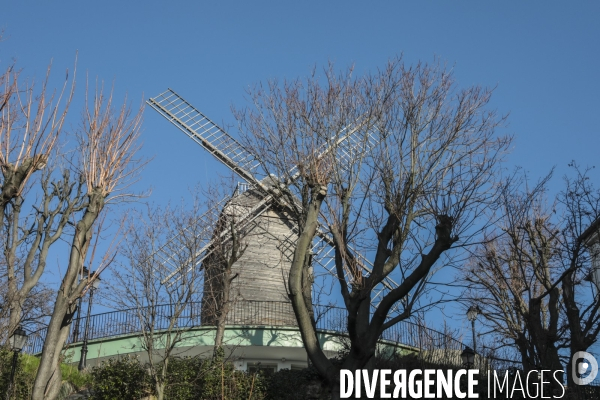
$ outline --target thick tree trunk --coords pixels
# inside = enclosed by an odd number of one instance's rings
[[[32,400],[53,399],[57,394],[61,380],[59,364],[61,352],[69,334],[71,320],[76,308],[77,307],[69,307],[68,298],[59,291],[54,309],[45,339],[41,358],[32,393]]]
[[[536,366],[536,369],[542,369],[556,371],[563,369],[556,345],[558,338],[557,334],[558,318],[558,307],[559,297],[558,288],[554,288],[549,293],[547,306],[549,311],[550,317],[546,326],[542,319],[542,303],[541,299],[532,299],[529,304],[528,324],[531,332],[531,341],[537,352],[540,365]],[[554,389],[559,390],[559,383],[555,380],[551,380],[550,386]],[[558,374],[557,377],[562,382],[562,374]]]
[[[0,206],[0,223],[3,227],[6,222],[7,228],[5,234],[4,254],[6,265],[8,281],[6,299],[10,303],[9,312],[8,338],[20,324],[22,317],[22,304],[17,283],[16,250],[17,251],[16,245],[18,234],[20,209],[23,200],[19,198],[15,198],[13,202],[13,212],[9,216],[9,221],[4,221],[6,214],[7,203],[2,202]],[[5,186],[2,190],[2,197],[5,197],[5,191],[12,191],[7,186],[5,181]]]
[[[308,208],[304,227],[299,236],[290,269],[289,282],[289,295],[296,317],[298,323],[304,346],[311,361],[319,373],[330,382],[335,382],[339,377],[339,369],[335,367],[327,358],[320,347],[314,326],[312,312],[312,304],[305,304],[305,293],[304,287],[305,270],[308,264],[306,260],[309,254],[309,248],[316,233],[318,222],[318,214],[323,200],[326,194],[326,187],[319,187],[312,189],[315,196],[313,201]]]

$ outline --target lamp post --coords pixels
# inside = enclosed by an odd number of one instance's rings
[[[82,297],[80,297],[78,301],[77,316],[75,320],[75,326],[73,332],[73,342],[75,342],[79,341],[80,319],[81,319]],[[89,273],[88,269],[84,266],[80,277],[80,281]]]
[[[80,372],[86,368],[86,363],[88,348],[88,343],[89,323],[91,314],[91,310],[93,299],[93,295],[95,291],[98,287],[100,283],[100,278],[96,277],[93,281],[90,288],[90,293],[89,297],[87,314],[84,331],[84,336],[83,343],[81,348],[80,359],[78,369]]]
[[[472,326],[472,338],[473,350],[476,354],[477,350],[476,342],[475,327],[475,321],[477,317],[480,312],[480,310],[478,306],[473,305],[468,309],[467,313],[467,317],[470,322],[471,322]]]
[[[464,364],[467,368],[471,368],[474,366],[475,354],[474,350],[467,346],[463,351],[461,354],[461,358],[463,362],[463,366]]]
[[[9,339],[9,343],[14,353],[12,363],[9,384],[6,395],[6,400],[10,399],[10,394],[13,389],[14,381],[15,374],[18,361],[18,355],[25,345],[27,341],[27,336],[26,331],[19,326],[13,333],[13,334]]]

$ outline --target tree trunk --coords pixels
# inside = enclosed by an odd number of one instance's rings
[[[163,400],[164,398],[164,392],[165,386],[164,388],[164,383],[159,383],[157,382],[155,386],[156,394],[156,399],[159,400]]]
[[[565,276],[563,283],[563,299],[565,306],[570,335],[570,356],[567,365],[566,376],[567,374],[567,384],[570,388],[574,386],[573,378],[571,373],[572,369],[573,357],[578,351],[587,351],[587,350],[591,344],[586,338],[585,332],[582,329],[581,313],[576,301],[573,278],[574,271]]]
[[[531,340],[537,351],[540,364],[536,369],[541,369],[555,371],[563,369],[556,345],[558,338],[557,334],[558,316],[558,307],[559,297],[558,288],[554,287],[550,292],[547,306],[549,310],[550,317],[546,327],[542,319],[542,303],[541,299],[531,299],[529,306],[529,313],[528,318],[531,335]],[[553,379],[550,385],[553,389],[559,389],[559,383]],[[558,379],[562,381],[562,374],[559,374]]]
[[[22,305],[19,291],[17,286],[16,265],[17,238],[19,225],[19,218],[22,201],[22,198],[16,198],[13,202],[13,212],[9,215],[9,219],[6,223],[7,228],[5,234],[6,235],[4,247],[4,253],[7,271],[8,284],[7,299],[10,304],[9,311],[9,315],[8,338],[20,324],[22,317]],[[0,223],[3,227],[5,223],[4,219],[6,211],[7,204],[3,204],[0,208]],[[2,196],[4,196],[5,188],[2,191]]]
[[[240,238],[238,233],[236,233],[235,218],[232,218],[230,227],[231,233],[231,247],[229,250],[227,244],[221,243],[221,254],[216,255],[217,259],[221,258],[222,267],[222,271],[219,278],[221,282],[219,286],[222,288],[222,293],[215,295],[216,329],[214,351],[213,355],[215,358],[221,354],[227,317],[231,308],[231,287],[233,281],[238,275],[231,276],[234,263],[236,263],[245,251],[245,247],[240,242]]]
[[[289,295],[296,317],[304,346],[311,361],[319,373],[331,383],[339,379],[339,369],[332,364],[324,354],[320,346],[314,327],[314,319],[312,315],[312,304],[305,304],[305,290],[304,286],[305,270],[308,264],[306,260],[309,252],[309,248],[316,233],[318,222],[318,215],[321,205],[326,194],[326,187],[316,187],[312,189],[315,196],[313,201],[308,207],[304,228],[300,233],[290,269],[289,280]]]
[[[32,400],[54,399],[60,389],[61,373],[59,368],[61,351],[70,331],[70,324],[75,311],[76,307],[69,307],[68,300],[61,290],[58,294],[57,299],[44,342],[40,363],[34,384],[32,395]]]
[[[22,310],[21,303],[18,292],[16,286],[16,277],[12,276],[9,276],[8,283],[8,292],[7,296],[10,303],[8,335],[7,337],[10,337],[14,331],[19,325],[21,321],[22,315]]]
[[[217,316],[217,324],[215,336],[214,350],[215,356],[218,351],[223,345],[223,341],[225,329],[226,318],[229,306],[224,305],[220,311],[224,314]]]
[[[341,398],[340,387],[339,380],[337,380],[335,385],[331,386],[330,384],[331,390],[331,399],[334,400],[340,400]]]
[[[223,272],[222,277],[223,283],[222,281],[223,293],[219,296],[220,300],[216,305],[216,329],[214,349],[214,356],[216,356],[223,344],[224,333],[227,316],[229,312],[230,306],[229,302],[230,298],[230,290],[231,284],[230,277],[231,266],[227,266]]]
[[[56,378],[60,372],[59,364],[61,352],[68,337],[73,316],[77,307],[77,299],[81,293],[73,293],[76,287],[80,291],[84,288],[77,284],[77,276],[82,267],[87,255],[91,239],[93,225],[104,206],[105,196],[99,187],[88,194],[89,203],[80,221],[77,223],[72,243],[68,267],[56,297],[56,301],[44,342],[41,358],[32,393],[32,400],[54,399],[58,392]]]

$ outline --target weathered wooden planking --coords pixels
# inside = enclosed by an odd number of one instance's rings
[[[230,292],[230,306],[233,310],[227,320],[227,324],[270,325],[274,324],[297,325],[291,305],[271,306],[264,304],[262,307],[248,304],[247,300],[270,302],[289,302],[286,290],[290,266],[289,252],[287,257],[282,253],[289,244],[284,241],[291,239],[294,243],[296,238],[291,229],[293,224],[281,210],[271,208],[260,216],[242,232],[238,232],[238,236],[246,248],[239,260],[233,265],[231,276],[236,276],[231,285]],[[202,325],[214,325],[216,313],[222,301],[224,267],[221,256],[231,252],[231,243],[225,242],[204,261],[205,277],[202,319]],[[231,218],[236,219],[260,201],[261,197],[251,190],[235,196],[224,208],[218,225],[225,226]]]

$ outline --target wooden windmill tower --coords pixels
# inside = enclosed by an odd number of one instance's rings
[[[208,230],[199,237],[203,244],[193,264],[198,268],[210,260],[213,248],[218,241],[231,236],[233,230],[245,233],[247,247],[234,267],[234,274],[239,274],[234,296],[239,296],[240,300],[234,306],[233,316],[248,316],[255,325],[296,325],[291,305],[277,312],[278,321],[272,321],[272,314],[257,318],[248,307],[250,301],[277,302],[288,302],[286,283],[298,233],[292,208],[278,194],[281,185],[286,185],[271,174],[261,179],[257,174],[258,160],[248,152],[232,137],[172,90],[168,90],[148,100],[148,104],[183,132],[247,182],[248,190],[237,191],[233,197],[224,199],[199,218],[204,220],[227,222],[234,218],[236,223],[219,223],[220,228]],[[347,127],[333,138],[331,147],[322,149],[321,155],[334,151],[337,158],[348,163],[360,149],[362,137],[358,137],[357,127]],[[315,268],[334,274],[332,239],[320,229],[314,244],[312,262]],[[182,268],[175,264],[173,254],[159,251],[158,255],[173,271],[166,280],[175,281]],[[205,275],[205,294],[217,292],[223,288],[210,277],[213,272],[206,270]],[[372,300],[374,305],[382,293],[398,285],[387,277]],[[358,253],[359,263],[366,273],[370,273],[370,263]],[[233,324],[242,324],[250,322],[243,319],[227,321]],[[206,316],[202,322],[212,326],[210,318]],[[294,168],[288,176],[299,176]],[[376,138],[369,136],[368,140],[373,143]]]
[[[295,224],[292,217],[283,207],[273,204],[256,216],[254,220],[239,228],[244,218],[263,198],[262,192],[257,188],[246,185],[238,185],[237,190],[222,209],[212,237],[213,249],[204,259],[201,266],[204,270],[204,289],[202,307],[202,325],[216,325],[216,318],[226,300],[231,306],[226,318],[227,325],[277,325],[296,326],[296,321],[286,291],[292,253],[288,241],[295,241],[297,236],[294,230]],[[234,252],[234,236],[239,257],[233,264],[229,273],[224,273]],[[268,177],[260,182],[268,187],[275,185],[275,180]]]

